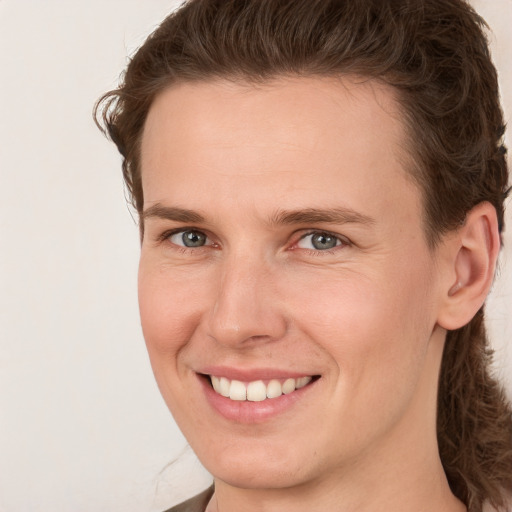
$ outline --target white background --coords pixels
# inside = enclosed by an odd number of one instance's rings
[[[119,157],[113,145],[104,140],[92,122],[91,109],[99,95],[114,86],[127,58],[177,2],[170,0],[45,0],[0,0],[0,512],[38,511],[121,511],[125,512],[160,511],[208,485],[210,479],[191,454],[162,401],[153,380],[139,325],[136,296],[138,232],[124,201]],[[512,236],[508,232],[503,260],[508,258],[508,271],[501,273],[490,298],[491,328],[497,355],[497,370],[502,376],[512,397]],[[508,123],[512,112],[512,31],[512,0],[481,0],[474,3],[494,29],[493,46],[500,73]],[[512,232],[512,212],[508,211],[508,223]],[[180,462],[166,466],[178,457]]]

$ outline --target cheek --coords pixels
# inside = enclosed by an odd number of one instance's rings
[[[349,272],[332,273],[329,278],[322,281],[318,279],[308,280],[301,278],[301,284],[296,277],[294,293],[289,295],[295,303],[294,309],[299,312],[298,319],[303,318],[305,326],[309,325],[311,337],[326,332],[336,333],[343,338],[350,338],[357,334],[364,335],[364,346],[374,347],[386,338],[386,333],[414,331],[421,325],[429,324],[432,315],[428,289],[429,285],[426,279],[419,273],[405,269],[402,273],[394,275],[390,273],[384,275]]]
[[[188,369],[182,362],[188,346],[200,321],[199,304],[205,297],[189,278],[180,278],[177,272],[164,265],[155,265],[141,257],[139,268],[138,289],[140,314],[143,333],[154,376],[163,398],[178,423],[183,425],[192,424],[197,425],[197,421],[190,418],[190,407],[192,402],[187,387]]]
[[[346,393],[349,385],[352,397],[357,392],[380,397],[412,385],[421,371],[433,326],[433,312],[428,271],[418,271],[417,267],[400,265],[399,272],[391,267],[385,271],[364,274],[349,272],[323,280],[323,284],[303,282],[294,295],[297,301],[295,309],[303,313],[296,317],[302,331],[328,354],[336,366],[341,377],[336,384],[340,389],[339,393]]]
[[[138,288],[139,306],[143,333],[151,360],[154,365],[158,362],[157,358],[164,358],[168,362],[176,358],[180,351],[191,337],[197,325],[199,315],[197,304],[199,299],[198,292],[201,289],[188,279],[180,279],[175,272],[171,272],[165,266],[149,264],[142,256],[139,268]]]

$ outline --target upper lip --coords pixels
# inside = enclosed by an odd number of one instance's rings
[[[259,380],[298,378],[306,376],[314,376],[318,374],[307,371],[292,371],[283,369],[269,368],[238,368],[223,366],[207,366],[196,370],[196,373],[219,377],[224,377],[230,380],[236,380],[244,382],[249,382]]]

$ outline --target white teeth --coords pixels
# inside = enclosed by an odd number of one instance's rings
[[[311,382],[312,378],[313,377],[307,376],[299,378],[296,381],[296,389],[300,389],[300,388],[304,387]]]
[[[229,397],[230,393],[230,383],[228,379],[224,377],[220,378],[219,388],[220,388],[219,392],[222,396],[227,397]]]
[[[267,398],[266,393],[267,392],[265,384],[261,381],[255,381],[248,384],[247,389],[247,400],[252,401],[262,401]]]
[[[212,376],[211,375],[211,379],[212,385],[214,389],[217,393],[221,394],[220,384],[220,380],[218,377]]]
[[[279,381],[277,380],[271,380],[268,385],[267,387],[267,391],[266,392],[267,398],[275,398],[281,396],[282,392],[282,387]]]
[[[261,380],[253,381],[247,384],[247,385],[240,381],[234,380],[231,381],[224,377],[219,377],[211,375],[210,377],[213,389],[219,394],[232,400],[239,401],[244,401],[246,400],[256,402],[279,397],[283,394],[289,394],[296,390],[304,387],[312,381],[312,376],[306,376],[295,379],[291,378],[286,379],[282,384],[279,380],[275,379],[270,380],[267,385]]]
[[[295,379],[290,378],[286,380],[282,386],[283,395],[284,394],[288,394],[294,391],[296,382]]]
[[[247,393],[246,386],[241,382],[234,379],[231,383],[229,393],[229,398],[232,400],[241,401],[245,401],[247,397]]]

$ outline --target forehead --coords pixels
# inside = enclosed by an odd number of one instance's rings
[[[404,166],[407,156],[404,150],[406,135],[394,89],[378,82],[356,78],[316,78],[283,78],[261,85],[223,81],[178,84],[167,89],[156,98],[148,114],[141,145],[142,181],[146,206],[159,202],[179,203],[185,201],[194,209],[208,205],[220,211],[238,197],[260,209],[284,202],[291,209],[320,206],[311,202],[319,201],[329,207],[345,206],[367,210],[368,214],[379,215],[379,211],[397,201],[403,201],[404,189],[411,196],[414,208],[408,212],[421,215],[416,207],[418,192]]]
[[[390,150],[397,150],[404,139],[403,125],[394,89],[378,81],[355,77],[331,78],[309,77],[305,78],[276,78],[262,84],[221,80],[205,82],[186,82],[173,85],[158,95],[153,102],[144,127],[142,147],[142,167],[152,159],[154,145],[173,137],[184,143],[186,139],[195,142],[202,140],[210,144],[230,145],[231,141],[238,143],[241,136],[250,132],[252,144],[273,140],[287,144],[295,142],[300,149],[322,149],[322,138],[326,145],[337,138],[339,142],[357,142],[359,146],[372,142],[371,138],[380,131],[380,136],[385,135],[393,144]],[[171,146],[170,151],[177,149]]]

